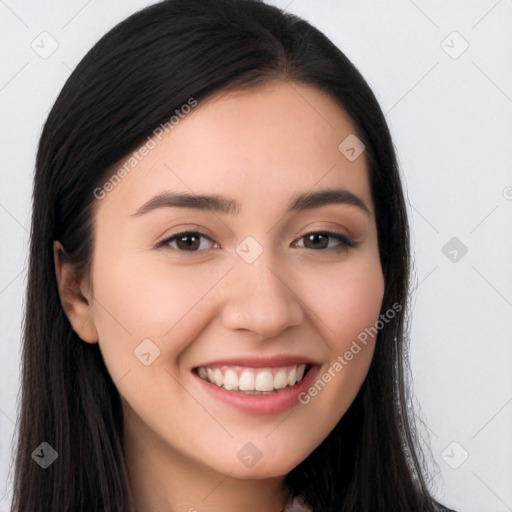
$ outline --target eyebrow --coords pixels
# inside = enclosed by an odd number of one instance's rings
[[[192,208],[200,210],[211,210],[222,214],[231,215],[236,215],[240,213],[241,209],[241,205],[234,199],[219,195],[199,195],[173,191],[165,191],[155,196],[141,206],[132,216],[140,216],[157,209],[175,207],[188,208]],[[362,199],[345,189],[324,189],[317,191],[304,193],[299,195],[292,199],[288,206],[288,211],[298,211],[316,208],[332,204],[341,204],[355,206],[361,210],[369,216],[371,214],[369,209]]]

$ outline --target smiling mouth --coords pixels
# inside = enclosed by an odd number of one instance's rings
[[[269,394],[274,394],[284,389],[293,387],[301,381],[313,365],[306,364],[277,367],[256,368],[236,366],[204,367],[195,368],[194,371],[200,378],[220,388],[230,391],[246,394],[262,395]]]

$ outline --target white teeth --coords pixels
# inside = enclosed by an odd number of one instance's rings
[[[214,371],[214,380],[216,385],[220,387],[224,386],[223,385],[223,376],[221,371],[219,370],[221,369],[216,368]]]
[[[279,369],[275,375],[273,384],[275,389],[282,389],[286,387],[287,385],[287,378],[286,371],[283,369]]]
[[[198,373],[199,377],[227,390],[251,393],[278,391],[289,386],[293,386],[303,378],[306,368],[305,364],[297,365],[275,368],[254,368],[228,367],[218,368],[202,367],[198,368]]]
[[[236,390],[238,387],[238,377],[235,371],[228,369],[224,377],[224,380],[223,385],[225,389],[232,390]]]
[[[301,364],[297,369],[297,375],[296,377],[298,381],[302,380],[305,370],[306,366],[305,364]]]
[[[239,378],[239,382],[238,385],[240,390],[245,391],[251,391],[255,390],[255,377],[253,372],[249,370],[243,370]]]
[[[256,391],[273,391],[274,387],[273,377],[270,369],[264,369],[260,370],[256,376],[255,383],[255,387]]]
[[[297,381],[297,367],[295,366],[293,366],[291,370],[289,372],[287,376],[287,385],[289,386],[293,386]]]

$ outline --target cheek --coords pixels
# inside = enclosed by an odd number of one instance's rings
[[[333,319],[334,323],[333,330],[340,334],[339,339],[344,341],[356,339],[359,334],[377,321],[382,303],[384,285],[380,267],[368,267],[362,269],[361,273],[348,277],[340,284],[340,288],[335,302],[338,306],[338,315],[334,314]]]
[[[178,358],[180,353],[186,348],[190,340],[198,336],[209,319],[208,313],[209,301],[208,293],[225,273],[224,269],[207,270],[207,266],[185,266],[171,265],[159,258],[149,258],[143,254],[133,254],[119,258],[97,257],[98,264],[94,270],[94,320],[98,331],[101,350],[112,367],[112,372],[121,372],[128,367],[138,368],[141,364],[134,357],[134,351],[143,340],[151,339],[160,350],[159,360],[154,361],[158,367],[164,360],[168,363]]]
[[[337,272],[327,271],[324,277],[323,290],[318,290],[311,298],[311,304],[316,304],[315,309],[322,321],[324,337],[330,353],[329,362],[321,368],[316,380],[301,399],[308,413],[321,424],[324,434],[330,431],[338,422],[355,398],[366,376],[373,356],[376,336],[372,329],[378,320],[384,292],[384,281],[379,260],[372,254],[365,258],[355,259]]]
[[[309,300],[319,319],[318,328],[322,333],[329,352],[329,364],[322,368],[319,377],[325,376],[326,387],[330,391],[322,392],[325,401],[330,402],[330,406],[317,412],[321,415],[325,410],[338,411],[338,417],[346,410],[355,396],[366,375],[373,356],[376,334],[374,328],[379,317],[384,291],[384,281],[379,260],[374,253],[345,263],[338,271],[326,270],[325,275],[317,275],[318,285]],[[344,398],[340,399],[341,390]]]
[[[317,285],[310,295],[310,303],[324,324],[325,338],[332,350],[345,351],[352,341],[362,332],[377,321],[382,303],[384,288],[384,281],[379,260],[372,257],[370,258],[362,258],[344,266],[337,271],[326,270],[324,274],[316,274]]]

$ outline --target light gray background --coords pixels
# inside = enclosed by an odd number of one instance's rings
[[[401,0],[392,1],[278,0],[271,2],[301,16],[326,33],[358,67],[373,88],[390,124],[404,177],[415,252],[414,281],[416,286],[411,334],[411,360],[417,414],[424,443],[431,447],[432,490],[437,498],[460,512],[512,512],[512,348],[510,335],[512,312],[512,167],[512,0],[453,1]],[[117,22],[150,2],[146,0],[58,0],[47,2],[0,0],[0,29],[1,39],[0,104],[1,108],[0,195],[1,262],[0,271],[0,331],[2,335],[0,366],[0,511],[7,511],[11,496],[10,462],[17,411],[20,353],[20,329],[25,287],[32,178],[36,148],[45,117],[71,71],[94,43]],[[456,246],[441,250],[452,237],[457,237]],[[52,55],[43,54],[52,50],[53,39],[59,46]],[[462,256],[461,244],[468,248]]]

